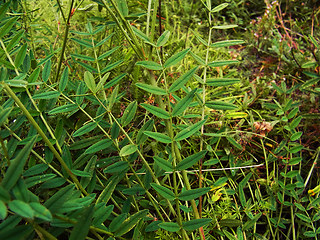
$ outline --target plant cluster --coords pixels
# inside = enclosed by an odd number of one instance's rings
[[[308,20],[302,19],[298,26],[299,31],[293,27],[293,18],[286,19],[291,10],[284,3],[228,0],[214,5],[211,0],[185,1],[68,0],[42,1],[37,5],[32,1],[0,1],[0,155],[1,159],[0,210],[0,239],[266,239],[289,239],[318,238],[320,233],[320,187],[317,164],[320,152],[317,121],[319,120],[319,33],[313,29],[319,9],[313,8],[311,32],[304,30]],[[251,5],[265,12],[261,18],[247,17]],[[311,6],[307,3],[303,10],[310,13]],[[298,9],[299,3],[289,3]],[[288,15],[282,14],[283,7]]]

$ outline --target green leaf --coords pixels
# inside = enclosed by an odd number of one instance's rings
[[[78,54],[71,54],[72,57],[80,59],[86,61],[91,61],[91,62],[95,61],[95,58],[89,56]]]
[[[40,74],[40,69],[39,67],[35,69],[29,77],[27,81],[30,83],[32,83],[36,82],[36,81],[38,78]]]
[[[89,231],[90,226],[91,224],[94,211],[94,205],[90,205],[92,206],[87,207],[82,215],[81,215],[79,220],[73,229],[69,238],[69,240],[85,240]]]
[[[50,59],[45,63],[42,73],[42,78],[44,82],[47,82],[48,78],[49,80],[51,69],[51,59]]]
[[[295,213],[296,216],[302,220],[308,223],[311,223],[312,221],[309,217],[303,214],[299,213]]]
[[[97,126],[96,122],[91,122],[83,126],[77,130],[73,133],[73,137],[78,137],[83,135],[95,129]]]
[[[238,25],[232,24],[228,25],[216,26],[211,27],[214,29],[221,29],[221,30],[234,28],[238,27]]]
[[[197,198],[205,194],[211,190],[211,187],[208,187],[204,188],[200,188],[196,189],[186,190],[180,193],[178,197],[180,201],[189,201]]]
[[[235,60],[218,60],[220,61],[215,61],[208,64],[209,67],[219,67],[228,65],[233,64],[239,63],[239,61]]]
[[[136,63],[136,65],[141,66],[150,70],[161,70],[163,69],[161,65],[158,63],[151,61],[140,61]]]
[[[306,231],[302,233],[304,234],[303,235],[306,237],[311,238],[315,238],[317,234],[315,232],[311,231]]]
[[[75,176],[86,177],[91,177],[93,176],[89,173],[84,171],[73,169],[71,169],[71,171]]]
[[[62,113],[70,112],[76,110],[78,108],[77,104],[65,104],[67,105],[60,106],[53,109],[48,112],[49,115],[52,115]]]
[[[117,162],[109,166],[105,169],[104,170],[103,172],[106,173],[116,173],[121,172],[128,169],[129,168],[128,163],[129,162],[124,161],[121,161]]]
[[[221,227],[237,227],[242,225],[242,221],[241,221],[237,219],[221,219],[219,223]]]
[[[119,181],[119,178],[113,178],[107,185],[103,190],[99,196],[96,203],[98,203],[97,204],[101,202],[108,203],[108,202],[112,195]]]
[[[102,223],[109,217],[112,212],[115,206],[111,205],[106,206],[106,204],[102,202],[103,203],[96,204],[95,209],[93,223],[94,226],[101,226]]]
[[[123,222],[124,222],[127,216],[127,213],[123,213],[119,215],[112,220],[108,227],[112,233],[113,232],[114,232],[118,230]]]
[[[301,68],[313,68],[317,66],[317,62],[315,61],[308,61],[310,62],[303,63],[301,66]]]
[[[106,67],[101,70],[101,74],[103,74],[109,71],[110,71],[120,65],[125,61],[123,60],[119,60],[115,62],[107,65]]]
[[[205,104],[208,107],[212,109],[219,110],[234,110],[238,108],[239,107],[233,104],[220,101],[210,101]]]
[[[72,38],[70,39],[81,45],[85,47],[92,48],[93,47],[91,41],[87,40],[89,41],[77,39],[76,38]]]
[[[291,141],[295,141],[300,139],[303,133],[301,132],[297,132],[293,134],[292,135],[290,138]]]
[[[6,121],[10,114],[13,108],[11,107],[6,108],[2,109],[0,106],[0,126]]]
[[[168,161],[164,159],[157,156],[154,156],[153,158],[155,162],[159,167],[165,171],[170,172],[174,171],[173,170],[173,167],[171,163],[171,162]]]
[[[145,130],[144,134],[160,142],[165,143],[171,143],[172,141],[170,137],[164,134],[156,132],[146,131]]]
[[[126,17],[126,15],[127,17],[129,12],[126,0],[118,0],[117,2],[118,8],[122,16]]]
[[[148,111],[155,115],[156,116],[162,119],[169,119],[170,117],[169,113],[166,111],[158,107],[151,105],[143,103],[139,104]]]
[[[29,204],[31,208],[32,208],[34,212],[34,216],[43,220],[48,221],[52,221],[52,216],[49,210],[45,207],[39,203],[35,202],[32,202]]]
[[[204,157],[207,152],[207,151],[204,150],[194,154],[184,159],[180,162],[177,164],[176,169],[180,171],[187,169],[192,166],[196,163],[202,158]]]
[[[165,45],[168,40],[170,36],[170,31],[166,30],[166,31],[162,33],[162,34],[158,39],[156,45],[157,47],[161,47],[161,46]]]
[[[196,37],[200,43],[201,43],[205,46],[207,47],[208,45],[208,43],[202,38],[194,31],[191,29],[191,30]]]
[[[243,149],[242,145],[237,142],[233,137],[226,137],[229,143],[230,143],[235,147],[240,150],[242,150]]]
[[[187,49],[186,49],[172,56],[168,59],[166,61],[163,66],[165,67],[163,68],[168,68],[175,65],[183,59],[190,50],[190,48],[189,48]]]
[[[3,186],[6,190],[10,190],[16,183],[20,178],[21,175],[23,171],[24,166],[28,158],[33,146],[36,141],[37,137],[37,135],[35,135],[24,147],[12,161],[5,174],[3,180],[2,178],[1,186]]]
[[[150,38],[145,34],[141,31],[133,26],[131,26],[134,33],[141,39],[145,42],[150,43],[151,43],[150,40]]]
[[[206,83],[209,86],[216,86],[214,87],[226,86],[238,83],[240,82],[240,79],[236,78],[212,78],[214,79],[210,78],[212,79],[208,79]]]
[[[0,200],[4,202],[4,203],[8,203],[11,199],[11,197],[8,190],[7,190],[2,186],[0,184]]]
[[[18,200],[14,200],[8,203],[8,205],[9,209],[22,217],[33,219],[34,215],[34,211],[33,210],[30,206],[30,205],[22,201]]]
[[[303,159],[300,157],[293,157],[295,158],[291,158],[288,162],[289,165],[295,165],[300,163]]]
[[[123,156],[127,156],[132,154],[138,150],[137,146],[133,144],[129,144],[131,145],[127,145],[123,147],[120,151],[119,155],[123,157]]]
[[[137,144],[139,145],[145,142],[146,141],[148,137],[145,135],[144,134],[145,131],[149,131],[152,130],[154,124],[154,120],[152,119],[151,119],[147,121],[140,129],[137,135],[136,140]]]
[[[121,121],[122,127],[124,127],[128,125],[133,119],[135,115],[137,108],[137,103],[138,102],[134,101],[133,102],[132,101],[124,111],[122,118],[121,116]]]
[[[227,47],[231,46],[238,45],[245,43],[245,41],[241,40],[226,40],[222,41],[218,41],[211,44],[210,47],[217,48],[223,47]]]
[[[193,89],[193,90],[189,92],[186,96],[175,105],[172,111],[172,116],[174,117],[178,116],[183,113],[190,104],[197,90],[198,89]]]
[[[92,154],[102,150],[106,149],[112,145],[113,144],[112,140],[108,139],[103,139],[105,140],[102,140],[94,144],[87,149],[86,150],[84,153],[87,154]]]
[[[25,32],[25,31],[26,30],[22,29],[16,33],[12,38],[8,44],[7,47],[6,46],[8,52],[10,52],[19,42],[23,36]]]
[[[118,47],[115,47],[112,49],[108,51],[107,51],[98,57],[97,60],[99,60],[99,61],[104,59],[105,58],[109,56],[113,53],[120,48],[120,46],[116,46]]]
[[[157,95],[165,95],[167,94],[165,90],[161,88],[156,86],[152,86],[147,84],[141,83],[136,83],[135,85],[141,89],[142,89],[150,93]]]
[[[201,219],[196,219],[190,220],[186,222],[183,222],[182,224],[182,228],[186,230],[187,231],[193,231],[200,228],[200,227],[204,227],[203,226],[208,224],[213,220],[209,218],[203,218]]]
[[[262,213],[258,213],[258,214],[248,221],[244,223],[243,227],[243,231],[249,230],[258,220],[262,215]]]
[[[141,210],[131,216],[123,222],[115,233],[115,236],[118,237],[119,237],[125,234],[131,230],[139,221],[141,219],[147,216],[147,215],[149,211],[146,208],[145,210]]]
[[[11,79],[13,80],[5,80],[4,82],[10,86],[13,87],[20,87],[25,88],[28,84],[28,82],[23,80],[17,80]]]
[[[41,174],[43,175],[39,175],[27,178],[25,181],[26,186],[29,188],[41,183],[45,182],[56,177],[56,175],[54,174]]]
[[[302,118],[303,117],[299,116],[293,120],[290,124],[290,126],[289,124],[290,129],[295,129],[300,123],[302,119]]]
[[[45,202],[44,205],[51,213],[56,213],[67,200],[71,197],[74,187],[75,186],[71,184],[62,188],[58,191]]]
[[[47,91],[49,92],[38,93],[40,94],[35,94],[33,97],[33,99],[49,99],[58,98],[60,96],[60,92],[56,91]]]
[[[5,23],[0,29],[0,38],[3,38],[11,29],[17,20],[19,18],[17,17],[13,18],[12,18]]]
[[[7,216],[7,208],[3,201],[1,199],[0,202],[0,220],[4,220]]]
[[[191,136],[195,133],[200,130],[200,129],[204,124],[206,120],[202,120],[184,129],[177,134],[174,138],[175,141],[180,141],[185,139]]]
[[[27,51],[27,44],[24,44],[20,49],[16,56],[14,63],[17,68],[20,67],[20,66],[23,62],[25,58]]]
[[[152,188],[154,188],[156,192],[166,199],[168,199],[170,201],[175,199],[175,194],[169,189],[163,186],[159,185],[155,183],[151,183]]]
[[[64,91],[65,87],[66,88],[68,81],[68,67],[65,67],[60,80],[59,85],[59,90],[60,92]]]
[[[107,88],[110,88],[116,84],[124,77],[128,74],[127,73],[123,73],[118,76],[114,78],[110,81],[104,86],[105,90]]]
[[[2,19],[5,15],[9,7],[11,2],[10,1],[6,3],[2,3],[2,7],[0,9],[0,20],[2,20]]]
[[[170,232],[178,232],[180,230],[180,226],[176,223],[172,222],[161,222],[163,223],[159,223],[158,226],[163,229]]]
[[[180,77],[175,81],[173,83],[169,89],[169,92],[172,93],[182,88],[187,82],[195,73],[197,71],[198,67],[196,67],[190,70],[186,73]]]
[[[217,6],[210,11],[213,13],[218,12],[222,10],[228,6],[230,4],[226,3],[223,3]]]
[[[93,76],[90,72],[86,71],[84,74],[84,80],[86,84],[86,85],[88,88],[89,89],[95,94],[96,92],[96,86],[95,81]]]

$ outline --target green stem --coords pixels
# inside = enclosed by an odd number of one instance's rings
[[[58,152],[51,143],[47,136],[45,134],[37,123],[29,112],[25,107],[18,97],[15,94],[12,90],[7,84],[3,82],[2,84],[8,96],[10,96],[16,103],[22,111],[32,125],[36,130],[46,144],[53,153],[60,163],[62,167],[67,173],[75,184],[81,191],[84,195],[89,195],[86,191],[82,186],[75,175],[73,174],[64,161]]]

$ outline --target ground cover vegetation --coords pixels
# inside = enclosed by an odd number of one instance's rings
[[[0,1],[0,183],[0,239],[250,239],[318,239],[320,232],[320,189],[318,161],[320,150],[319,66],[320,62],[319,4],[315,1],[203,0],[199,1],[139,0],[53,0],[47,1]]]

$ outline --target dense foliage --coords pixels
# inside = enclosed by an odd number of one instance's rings
[[[320,184],[317,163],[320,152],[319,73],[320,69],[319,22],[320,6],[314,1],[252,1],[229,0],[224,1],[114,0],[81,0],[22,1],[0,1],[0,155],[1,159],[0,212],[0,239],[248,239],[318,239],[320,232]]]

